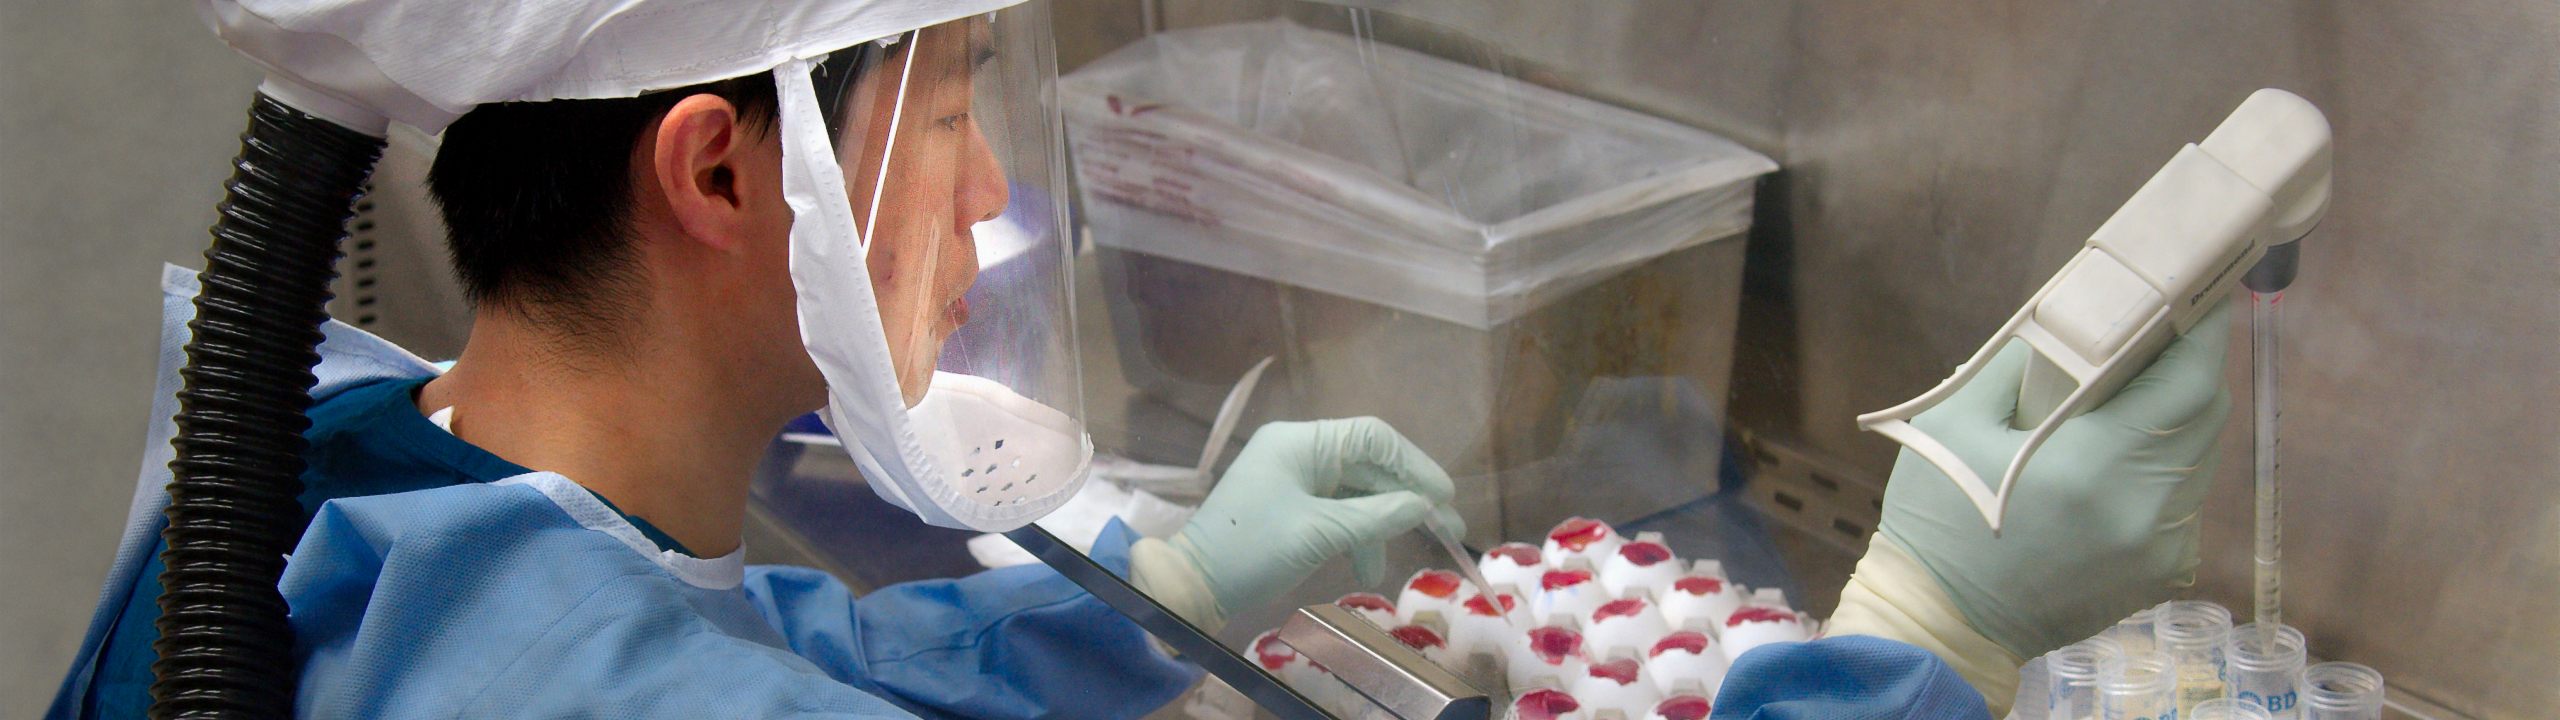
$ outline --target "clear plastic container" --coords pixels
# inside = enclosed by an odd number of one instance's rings
[[[2098,684],[2099,717],[2105,720],[2169,720],[2175,717],[2175,663],[2167,654],[2154,651],[2143,653],[2128,653],[2103,666]]]
[[[2348,662],[2326,662],[2310,666],[2304,671],[2300,689],[2303,720],[2379,720],[2385,692],[2385,685],[2382,675],[2370,667]]]
[[[2162,605],[2155,614],[2153,632],[2157,650],[2170,656],[2177,665],[2176,696],[2182,716],[2202,702],[2230,696],[2224,677],[2223,646],[2227,643],[2232,628],[2229,610],[2210,602],[2178,601]]]
[[[2298,709],[2298,688],[2306,665],[2306,646],[2304,636],[2297,629],[2283,625],[2266,626],[2250,623],[2233,629],[2224,650],[2225,676],[2229,682],[2232,697],[2258,704],[2267,709],[2274,720],[2293,720],[2300,717]]]
[[[2200,702],[2189,710],[2181,713],[2180,720],[2271,720],[2271,716],[2263,707],[2240,700],[2229,698],[2221,698]]]
[[[2099,709],[2097,684],[2103,667],[2116,660],[2123,652],[2119,642],[2104,636],[2090,638],[2054,651],[2045,656],[2048,686],[2046,719],[2051,720],[2089,720],[2098,716]]]
[[[1316,22],[1336,14],[1317,4],[1290,18],[1167,30],[1097,59],[1061,79],[1059,93],[1093,250],[1095,310],[1108,319],[1111,356],[1088,359],[1087,377],[1109,374],[1093,422],[1097,449],[1157,464],[1192,458],[1238,377],[1267,358],[1276,358],[1234,427],[1249,430],[1269,422],[1368,416],[1382,418],[1455,477],[1470,547],[1531,538],[1569,516],[1635,520],[1711,496],[1720,455],[1695,439],[1721,437],[1756,180],[1778,167],[1766,157],[1714,134],[1524,82],[1483,66],[1501,53],[1451,37],[1434,52],[1420,52]],[[1627,481],[1588,482],[1611,467],[1628,467]]]
[[[2130,653],[2148,652],[2155,649],[2154,624],[2157,613],[2169,603],[2164,603],[2159,606],[2143,609],[2121,620],[2117,624],[2102,632],[2102,636],[2115,640],[2123,651]]]
[[[2206,615],[2216,618],[2224,628],[2232,627],[2234,616],[2228,608],[2217,603],[2199,600],[2176,600],[2162,603],[2152,609],[2154,621],[2154,634],[2157,635],[2158,619],[2172,612],[2180,612]]]

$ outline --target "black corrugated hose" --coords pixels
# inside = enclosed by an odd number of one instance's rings
[[[163,553],[151,718],[290,717],[294,698],[293,636],[277,583],[304,523],[298,503],[313,372],[345,223],[385,143],[293,108],[262,93],[256,96],[207,254],[182,376]]]

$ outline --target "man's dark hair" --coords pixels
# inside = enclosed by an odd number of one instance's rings
[[[635,193],[630,181],[636,142],[679,101],[695,94],[715,95],[737,106],[745,125],[770,133],[779,108],[771,76],[755,75],[626,98],[487,104],[472,109],[448,127],[428,175],[428,189],[443,213],[452,262],[467,294],[476,306],[507,308],[529,314],[580,335],[602,332],[627,309],[612,288],[631,279],[629,223]]]

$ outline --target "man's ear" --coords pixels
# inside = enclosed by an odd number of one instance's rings
[[[739,180],[749,138],[736,106],[724,99],[710,94],[694,94],[679,101],[659,121],[652,136],[648,166],[674,220],[688,237],[718,249],[727,250],[738,247],[749,233],[751,218]]]

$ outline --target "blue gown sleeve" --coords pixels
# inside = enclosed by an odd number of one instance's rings
[[[784,566],[754,566],[746,570],[745,590],[794,651],[841,681],[880,696],[920,716],[1001,719],[1045,717],[1138,718],[1170,702],[1197,680],[1201,671],[1158,650],[1141,628],[1077,585],[1042,565],[987,570],[964,578],[904,583],[883,588],[856,600],[845,586],[822,571]],[[1093,559],[1125,576],[1134,532],[1114,520],[1093,545]]]
[[[1933,654],[1909,644],[1874,637],[1848,636],[1797,643],[1777,643],[1749,651],[1731,668],[1717,696],[1710,720],[1893,719],[1989,718],[1989,712],[1980,694]]]

